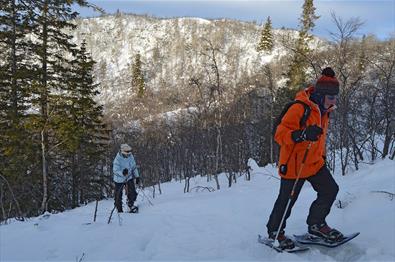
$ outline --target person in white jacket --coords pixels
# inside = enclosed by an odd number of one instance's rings
[[[113,162],[113,178],[115,185],[115,193],[114,202],[115,206],[119,212],[123,212],[122,203],[122,195],[123,187],[126,186],[126,192],[128,201],[127,202],[129,208],[129,212],[135,213],[138,211],[138,207],[134,205],[134,203],[137,197],[137,193],[135,188],[134,179],[136,179],[136,184],[139,185],[140,183],[140,178],[139,174],[134,157],[133,156],[131,147],[127,144],[123,144],[120,146],[120,150],[117,154]]]

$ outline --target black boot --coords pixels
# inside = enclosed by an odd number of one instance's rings
[[[315,224],[308,227],[308,232],[313,235],[316,236],[320,237],[328,241],[329,242],[334,242],[339,241],[343,239],[343,234],[339,231],[335,229],[329,227],[326,223],[321,223],[323,224]]]
[[[286,236],[284,231],[281,231],[278,236],[277,239],[279,243],[279,248],[283,249],[291,249],[295,248],[295,244],[294,241]],[[277,232],[273,232],[269,233],[269,239],[270,239],[274,240]]]
[[[132,203],[128,205],[129,209],[129,213],[138,213],[138,206],[136,206]]]
[[[138,213],[138,207],[136,206],[132,206],[130,209],[130,213]]]
[[[116,203],[115,206],[118,212],[118,213],[122,213],[123,211],[123,209],[122,204]]]

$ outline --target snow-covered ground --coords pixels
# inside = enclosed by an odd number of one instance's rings
[[[257,235],[266,233],[265,225],[277,194],[279,185],[275,169],[271,166],[263,168],[253,166],[252,181],[247,181],[241,176],[232,188],[227,188],[225,176],[221,177],[221,190],[213,192],[206,191],[183,194],[184,184],[179,182],[167,183],[162,185],[163,194],[154,198],[152,207],[140,194],[138,200],[140,208],[140,214],[114,214],[111,224],[106,223],[113,205],[112,200],[100,201],[97,222],[89,224],[93,220],[94,203],[67,212],[38,217],[25,222],[14,221],[7,225],[0,226],[0,261],[137,261],[154,260],[181,261],[244,261],[250,260],[261,261],[395,261],[395,200],[385,193],[373,192],[378,191],[395,192],[395,162],[390,160],[382,160],[373,165],[363,165],[361,170],[344,177],[334,174],[340,188],[337,202],[327,220],[329,224],[346,233],[361,231],[360,236],[343,246],[333,249],[321,247],[313,247],[307,252],[295,254],[279,253],[257,243]],[[288,234],[304,233],[306,229],[305,221],[309,206],[315,196],[310,184],[306,183],[288,221],[286,230]],[[196,178],[191,181],[191,188],[198,186],[208,186],[204,178]],[[208,184],[215,189],[213,181]],[[339,200],[343,208],[338,208]],[[144,193],[150,194],[147,188]]]

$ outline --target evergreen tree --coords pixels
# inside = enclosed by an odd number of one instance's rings
[[[33,69],[29,60],[29,53],[34,47],[30,40],[24,36],[32,32],[32,18],[31,1],[0,0],[0,56],[2,60],[0,63],[0,170],[5,177],[10,183],[12,187],[19,186],[26,188],[26,183],[30,183],[34,182],[31,176],[25,177],[35,161],[35,156],[30,133],[26,128],[29,120],[27,111],[31,98],[30,81],[34,74]],[[26,195],[18,191],[19,202],[24,204]],[[21,209],[25,209],[23,205]]]
[[[310,31],[312,31],[315,25],[315,20],[316,20],[320,17],[316,15],[315,16],[315,12],[316,8],[314,7],[313,0],[305,0],[303,6],[303,10],[302,15],[300,19],[300,23],[301,29],[300,31],[306,33],[306,34]]]
[[[27,7],[16,0],[9,1],[2,1],[0,12],[0,23],[2,27],[0,33],[1,52],[4,63],[0,63],[1,69],[1,77],[0,79],[3,92],[1,92],[3,105],[3,109],[7,108],[10,120],[14,123],[18,121],[23,116],[26,109],[26,104],[28,97],[26,90],[27,82],[27,78],[29,71],[29,63],[26,62],[26,55],[25,50],[28,45],[28,41],[24,38],[24,34],[30,32],[31,28],[29,24],[29,18]],[[4,102],[8,100],[8,104]]]
[[[367,45],[367,39],[365,35],[364,35],[361,40],[360,49],[359,59],[358,64],[358,71],[359,71],[363,72],[366,68],[367,64],[366,56],[367,57],[366,53]]]
[[[260,41],[257,47],[257,51],[259,52],[263,51],[270,52],[273,50],[274,44],[273,42],[272,25],[271,21],[270,16],[267,19],[267,20],[261,33],[261,36]]]
[[[77,3],[83,5],[87,3],[82,0],[75,1],[71,0],[61,0],[57,1],[43,0],[35,0],[34,5],[35,18],[34,20],[35,28],[34,33],[37,39],[36,43],[37,47],[33,59],[40,63],[35,63],[36,70],[39,74],[34,83],[34,95],[36,98],[34,101],[34,106],[38,107],[40,111],[35,117],[34,126],[40,135],[42,180],[43,188],[42,196],[41,211],[44,212],[48,210],[48,204],[50,193],[50,186],[51,182],[56,183],[49,175],[49,161],[50,151],[54,145],[54,120],[58,111],[56,108],[62,99],[62,95],[68,88],[68,74],[70,70],[70,58],[75,52],[76,45],[71,42],[72,37],[70,31],[77,27],[71,22],[79,14],[71,10],[72,4]],[[57,158],[54,154],[51,158]]]
[[[97,180],[98,175],[97,170],[98,164],[105,154],[105,147],[108,142],[106,136],[105,126],[102,122],[102,107],[95,102],[94,98],[99,92],[97,91],[98,85],[94,83],[93,72],[93,67],[95,63],[86,50],[86,43],[84,40],[80,48],[76,53],[75,59],[71,62],[72,66],[69,77],[69,88],[67,92],[68,95],[61,100],[61,105],[57,107],[57,117],[55,118],[58,142],[62,144],[61,148],[64,150],[68,159],[71,176],[71,206],[76,207],[81,203],[86,201],[86,197],[95,193],[97,196],[101,194],[101,187],[97,185],[92,186],[92,181]]]
[[[306,71],[308,67],[308,58],[310,51],[309,46],[309,42],[313,39],[309,32],[313,30],[315,23],[313,22],[320,17],[315,15],[315,8],[313,4],[313,0],[305,0],[303,7],[303,11],[300,20],[300,25],[299,35],[297,40],[294,54],[287,75],[288,76],[287,87],[293,89],[295,92],[301,88],[306,84]]]
[[[24,215],[36,215],[38,210],[45,212],[48,208],[49,198],[53,209],[55,199],[67,199],[69,195],[67,185],[67,172],[61,169],[72,161],[67,160],[72,156],[81,155],[88,151],[74,167],[81,163],[81,167],[90,165],[97,175],[103,144],[107,144],[107,134],[103,134],[103,125],[100,120],[102,108],[93,104],[93,97],[96,91],[89,92],[88,89],[95,89],[91,74],[93,63],[89,57],[84,60],[85,44],[79,51],[71,41],[71,32],[75,27],[72,20],[78,15],[71,8],[73,4],[97,8],[82,0],[62,0],[58,1],[42,0],[0,0],[0,54],[2,58],[0,65],[0,172],[10,183],[21,205]],[[0,204],[10,204],[9,196],[2,192],[3,200]],[[5,216],[3,211],[0,220],[6,219],[8,215],[15,216],[15,210]],[[80,69],[80,78],[72,66]],[[54,170],[55,166],[60,166],[60,172]],[[63,202],[61,207],[71,206]],[[42,189],[38,186],[41,181]],[[91,162],[84,162],[87,158]],[[78,55],[78,59],[72,59]]]
[[[138,53],[135,58],[132,69],[132,87],[137,90],[138,97],[143,97],[145,92],[145,86],[144,77],[142,72],[141,59],[141,55]]]

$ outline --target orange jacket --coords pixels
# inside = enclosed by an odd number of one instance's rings
[[[277,128],[274,139],[281,146],[280,151],[279,166],[286,164],[287,166],[287,173],[284,175],[279,172],[280,176],[286,179],[296,179],[298,173],[301,166],[304,155],[310,141],[307,141],[296,143],[292,140],[291,135],[292,131],[300,129],[299,122],[304,112],[304,106],[297,103],[291,106],[283,117]],[[323,129],[323,133],[317,141],[313,142],[307,156],[300,178],[306,178],[315,175],[324,164],[325,146],[327,131],[329,120],[328,113],[325,113],[322,117],[321,115],[319,107],[309,99],[309,97],[314,87],[310,87],[297,93],[295,100],[299,100],[307,104],[311,109],[311,113],[307,120],[306,125],[307,126],[316,124]]]

